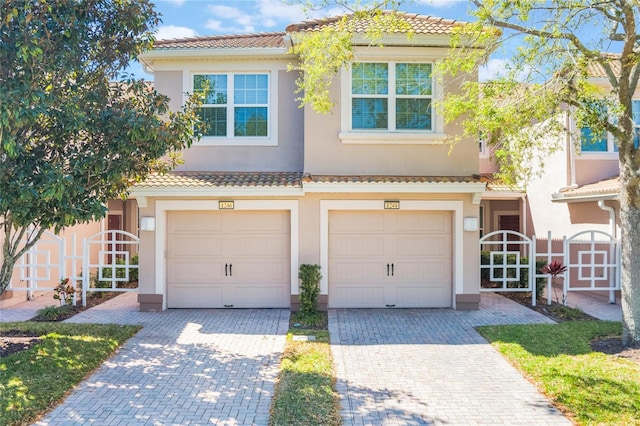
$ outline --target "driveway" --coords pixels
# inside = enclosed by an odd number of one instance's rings
[[[86,380],[57,408],[36,424],[41,425],[189,425],[215,424],[220,425],[266,425],[288,324],[289,310],[174,310],[158,313],[137,312],[136,294],[121,296],[71,318],[70,322],[141,324],[145,327],[121,348],[118,353]]]
[[[499,324],[549,322],[546,318],[509,300],[493,294],[483,294],[480,311],[462,312],[446,309],[364,310],[332,310],[329,317],[331,340],[337,372],[337,389],[342,398],[342,414],[345,425],[459,425],[490,424],[529,425],[572,424],[554,407],[474,330],[474,326]]]

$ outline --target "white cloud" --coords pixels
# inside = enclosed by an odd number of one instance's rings
[[[197,32],[191,28],[171,25],[164,25],[159,27],[156,34],[156,38],[159,40],[164,39],[187,38],[193,37],[197,36]]]
[[[281,31],[286,26],[293,23],[298,23],[308,19],[317,19],[323,17],[336,15],[344,12],[334,8],[306,13],[301,5],[286,5],[280,0],[257,0],[253,8],[242,9],[238,7],[222,5],[209,5],[206,10],[213,15],[205,24],[206,28],[217,33],[248,33],[255,32],[257,27],[262,31],[276,30]]]
[[[466,0],[418,0],[418,3],[428,6],[431,6],[435,8],[442,9],[450,8],[452,7],[466,2]]]

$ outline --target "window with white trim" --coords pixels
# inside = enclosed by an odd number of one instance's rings
[[[351,90],[350,94],[351,116],[351,130],[412,132],[421,131],[433,132],[433,92],[432,63],[377,62],[356,62],[351,65]]]
[[[199,112],[200,118],[205,123],[204,138],[224,138],[228,139],[241,138],[267,138],[270,134],[269,121],[270,111],[269,102],[270,96],[269,73],[217,73],[215,74],[197,74],[193,76],[193,83],[194,91],[207,90],[205,98]]]
[[[580,127],[581,145],[581,152],[586,153],[618,153],[618,147],[615,143],[614,138],[609,134],[598,135],[593,133],[590,127]],[[638,148],[640,140],[640,100],[632,100],[632,118],[634,122],[634,145]]]

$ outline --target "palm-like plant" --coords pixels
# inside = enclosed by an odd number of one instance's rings
[[[548,274],[552,276],[552,281],[567,270],[567,266],[564,266],[561,262],[557,261],[552,261],[546,265],[541,268],[541,273]],[[554,292],[556,295],[556,302],[559,303],[559,298],[554,287]],[[563,305],[566,301],[563,296]]]

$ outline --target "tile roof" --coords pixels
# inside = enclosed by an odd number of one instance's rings
[[[607,75],[603,66],[600,62],[593,61],[587,64],[587,73],[589,77],[596,78],[607,78]],[[620,75],[621,67],[620,55],[607,53],[602,53],[601,56],[606,59],[607,59],[615,75],[618,76]]]
[[[446,19],[431,16],[398,12],[398,15],[407,23],[408,23],[415,34],[442,35],[450,35],[454,26],[464,24],[465,22]],[[301,23],[289,25],[285,30],[289,33],[294,32],[313,31],[317,31],[327,26],[335,26],[344,16],[335,17],[306,21]],[[355,24],[355,32],[365,32],[371,22],[371,19],[358,19]]]
[[[525,192],[524,188],[516,185],[512,186],[507,184],[499,179],[492,173],[486,173],[481,175],[480,181],[487,183],[486,190],[496,192]]]
[[[285,48],[283,36],[287,35],[283,32],[274,32],[272,33],[240,34],[241,35],[218,35],[214,36],[177,39],[157,40],[154,45],[154,49],[208,49],[217,48],[221,49],[230,48]]]
[[[176,172],[174,171],[163,175],[155,174],[149,176],[145,181],[135,184],[135,188],[219,188],[223,187],[232,188],[254,188],[258,187],[269,188],[301,188],[301,184],[302,172]]]
[[[559,193],[560,198],[569,199],[574,198],[618,195],[621,188],[619,175],[596,182],[580,186],[577,188],[564,191]]]
[[[479,180],[471,176],[393,176],[371,175],[349,176],[323,175],[305,175],[303,178],[303,183],[311,183],[334,184],[338,185],[343,184],[404,184],[408,185],[415,184],[456,184],[465,183],[474,184],[479,183]]]

